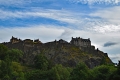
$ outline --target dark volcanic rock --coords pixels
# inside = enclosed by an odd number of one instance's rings
[[[41,53],[46,54],[44,55],[48,58],[47,59],[53,62],[53,64],[62,64],[64,66],[74,67],[80,62],[85,62],[86,65],[90,68],[92,68],[98,65],[100,65],[103,60],[103,58],[106,63],[112,63],[112,62],[109,58],[106,53],[103,53],[103,52],[99,50],[95,50],[95,47],[94,46],[88,47],[81,47],[73,45],[62,40],[61,39],[59,43],[59,41],[55,41],[47,43],[44,44],[39,41],[38,40],[38,44],[37,42],[32,42],[32,40],[28,40],[30,39],[23,41],[12,43],[12,42],[5,43],[1,43],[7,46],[9,48],[14,48],[22,50],[24,53],[23,58],[21,60],[24,64],[31,65],[35,64],[34,63],[34,60],[35,56]],[[63,41],[64,43],[61,42]]]

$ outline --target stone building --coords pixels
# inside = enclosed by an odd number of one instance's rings
[[[42,43],[39,39],[35,39],[34,42],[35,43]]]
[[[68,43],[68,42],[62,39],[61,39],[57,42],[62,43]]]
[[[79,37],[73,38],[72,36],[72,41],[71,39],[70,43],[80,47],[91,47],[91,42],[89,38],[87,39],[83,39]]]
[[[25,39],[24,42],[25,43],[33,43],[33,40],[29,39]]]
[[[12,44],[14,43],[17,43],[23,40],[16,38],[12,36],[12,39],[11,37],[10,41]]]

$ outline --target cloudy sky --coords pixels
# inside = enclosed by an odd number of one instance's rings
[[[98,48],[104,52],[108,53],[109,57],[111,58],[113,62],[117,62],[120,58],[120,0],[0,0],[0,43],[4,42],[8,42],[9,40],[12,36],[23,39],[29,38],[34,40],[39,38],[43,43],[47,42],[61,39],[61,38],[67,41],[70,41],[72,36],[73,37],[90,38],[93,46],[94,44],[96,48]]]

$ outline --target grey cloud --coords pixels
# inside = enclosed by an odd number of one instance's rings
[[[105,44],[104,42],[104,47],[109,47],[110,46],[117,45],[119,43],[113,42],[106,42]]]
[[[9,40],[12,36],[17,37],[23,40],[24,39],[34,39],[39,38],[43,43],[46,42],[54,40],[60,35],[61,35],[61,33],[65,30],[63,29],[55,28],[54,25],[36,25],[38,26],[34,25],[30,27],[21,27],[7,28],[1,28],[0,31],[0,38],[3,38],[1,39],[0,39],[0,43],[4,42],[8,42]]]
[[[69,40],[74,31],[70,29],[65,29],[64,32],[58,37],[61,39]]]
[[[120,57],[116,57],[118,56],[114,57],[111,57],[112,60],[119,60],[120,58]]]
[[[120,6],[113,6],[115,7],[106,8],[101,10],[97,10],[96,12],[90,14],[90,16],[95,17],[99,17],[110,22],[110,23],[119,24],[120,23],[119,19],[120,15],[119,16],[120,12],[120,8],[119,10]],[[104,12],[104,16],[103,14]],[[114,15],[114,16],[113,17],[113,15]]]
[[[120,54],[118,52],[117,54],[113,53],[115,54],[110,54],[110,57],[113,62],[117,63],[118,61],[119,59],[120,61]]]

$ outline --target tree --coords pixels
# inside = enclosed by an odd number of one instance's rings
[[[116,68],[116,72],[115,70],[110,76],[109,80],[120,80],[120,60]]]
[[[120,60],[117,67],[117,71],[120,76]]]
[[[42,54],[38,54],[35,58],[35,68],[43,70],[47,70],[48,68],[49,63],[47,59],[44,55],[45,54],[40,53]]]
[[[23,80],[23,76],[22,73],[23,75],[22,71],[22,67],[20,63],[17,62],[19,62],[19,58],[21,58],[23,54],[23,52],[17,49],[9,49],[5,46],[1,44],[0,45],[0,80],[2,79],[3,80],[11,80],[15,77],[13,76],[18,76],[19,78],[16,78],[20,80],[19,77],[20,78]]]
[[[73,70],[71,73],[70,78],[70,80],[88,80],[89,79],[89,75],[90,75],[88,67],[83,63],[79,63]]]
[[[53,75],[50,75],[52,80],[68,80],[70,75],[71,70],[69,69],[71,68],[64,67],[60,64],[55,65],[51,70],[51,74]]]
[[[27,80],[50,80],[48,75],[48,71],[44,71],[39,69],[40,70],[35,70],[27,72],[25,76],[26,76]]]
[[[9,79],[12,74],[11,63],[9,60],[7,60],[3,61],[3,59],[0,64],[0,79],[1,79],[5,80],[3,79],[9,80],[8,77]]]
[[[93,79],[94,80],[110,80],[111,75],[116,71],[116,68],[112,65],[103,65],[95,67],[92,71]]]
[[[21,57],[22,59],[23,53],[21,50],[15,49],[10,49],[12,50],[8,50],[7,53],[7,58],[8,56],[11,61],[15,61],[18,62]]]
[[[5,58],[6,54],[6,53],[8,50],[8,48],[2,44],[0,44],[0,60],[3,60]]]
[[[11,78],[14,79],[21,80],[25,80],[24,71],[23,73],[24,68],[20,63],[16,62],[12,62],[11,67],[12,71],[12,75]]]

